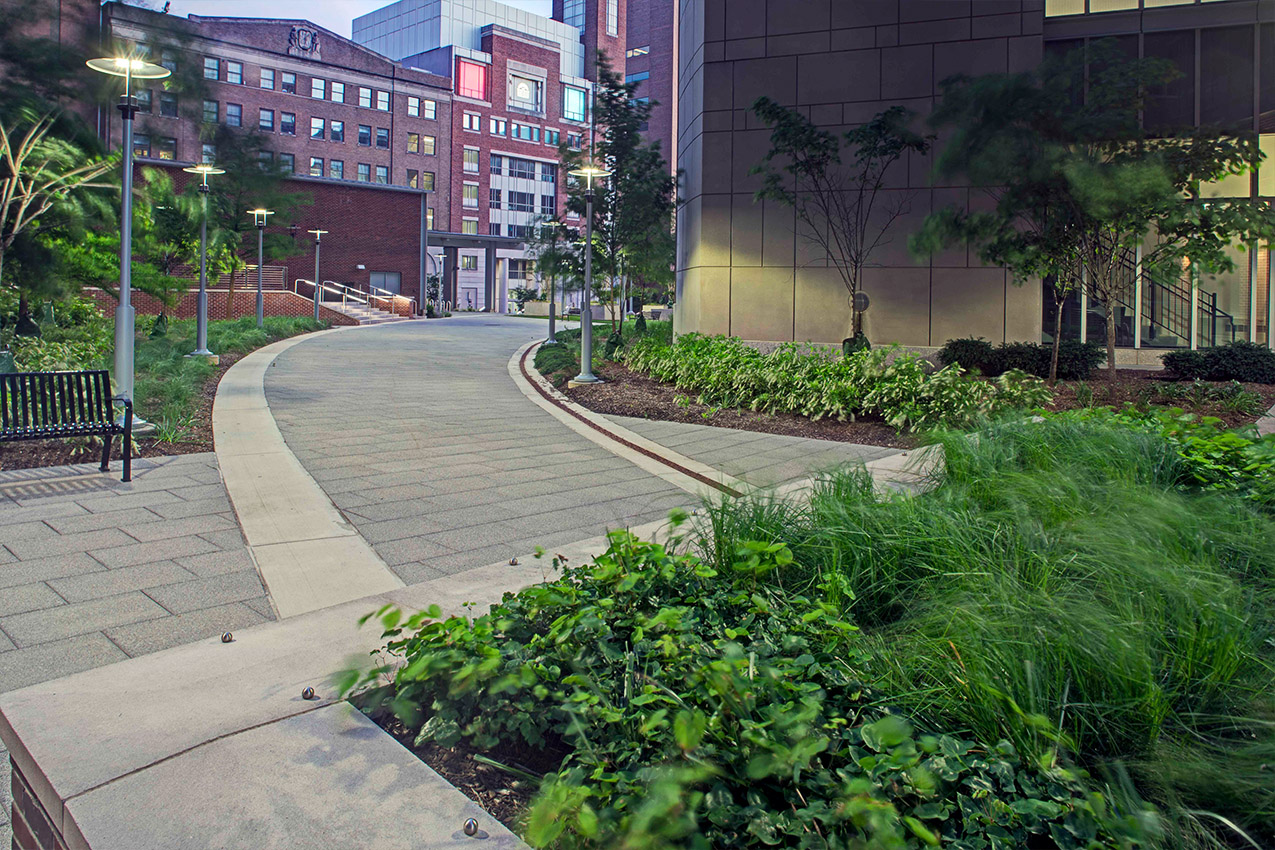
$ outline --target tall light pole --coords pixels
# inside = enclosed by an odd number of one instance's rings
[[[418,310],[420,315],[427,315],[426,301],[427,297],[427,261],[429,244],[428,229],[428,209],[427,202],[428,194],[433,190],[425,186],[424,177],[417,178],[421,181],[420,210],[420,245],[419,268],[419,297]]]
[[[209,176],[222,174],[226,172],[210,164],[201,164],[192,167],[184,168],[184,172],[195,174],[201,176],[201,182],[199,187],[202,209],[200,247],[200,282],[197,306],[197,334],[196,349],[190,356],[204,357],[215,365],[218,361],[218,357],[208,349],[207,342],[208,328],[208,313],[206,264]]]
[[[315,287],[314,294],[314,319],[316,323],[320,320],[320,302],[322,290],[320,280],[320,250],[321,236],[329,231],[318,229],[306,231],[315,236],[315,276],[314,283]]]
[[[270,210],[261,208],[250,211],[258,230],[258,265],[256,303],[256,320],[258,328],[262,328],[264,323],[263,269],[264,255],[264,231],[269,216],[274,212]]]
[[[549,306],[549,331],[548,336],[544,344],[549,345],[555,345],[559,343],[556,339],[555,304],[555,276],[552,272],[549,276],[549,296],[548,300]],[[553,254],[557,255],[557,248],[559,228],[564,225],[559,221],[554,219],[542,223],[541,227],[548,228],[552,235],[551,250]],[[557,263],[558,259],[555,255],[553,262]]]
[[[586,242],[585,265],[585,290],[581,313],[581,372],[574,380],[578,383],[595,383],[601,381],[592,372],[592,314],[591,310],[592,290],[592,249],[594,193],[593,180],[610,176],[610,171],[592,164],[587,164],[568,173],[572,176],[586,178]]]
[[[118,397],[133,401],[134,373],[135,311],[131,304],[131,249],[132,227],[133,137],[133,121],[139,109],[138,103],[130,85],[134,79],[163,79],[170,75],[169,69],[136,58],[119,57],[90,59],[87,63],[88,67],[101,73],[125,78],[125,89],[118,106],[122,116],[123,174],[122,185],[119,301],[115,316],[114,352],[115,378]],[[142,422],[134,417],[134,429]]]

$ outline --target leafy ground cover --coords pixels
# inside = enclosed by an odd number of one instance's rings
[[[1042,422],[1006,421],[969,436],[943,433],[949,476],[929,494],[878,500],[862,473],[832,474],[805,504],[754,498],[718,502],[662,547],[615,533],[608,553],[469,619],[378,611],[394,663],[363,678],[362,704],[393,713],[421,742],[480,751],[511,745],[564,755],[515,827],[535,846],[649,848],[846,847],[1263,847],[1275,844],[1275,653],[1273,520],[1269,502],[1251,497],[1269,475],[1246,451],[1270,452],[1275,439],[1241,435],[1243,451],[1219,451],[1230,439],[1213,423],[1097,411],[1048,415]]]
[[[221,356],[217,367],[202,359],[184,356],[195,348],[195,320],[173,320],[164,335],[151,338],[152,317],[141,317],[135,353],[134,405],[139,416],[157,426],[154,435],[135,436],[136,456],[147,457],[210,451],[213,446],[211,423],[212,403],[221,375],[242,356],[271,342],[326,327],[307,318],[265,317],[264,329],[257,329],[254,317],[209,322],[209,348]],[[73,439],[8,443],[0,447],[0,470],[88,462],[100,456],[100,438]],[[62,342],[52,334],[15,346],[15,352],[41,352],[38,359],[18,355],[17,368],[51,369],[111,368],[110,324],[95,310],[94,324],[105,328],[105,342],[74,357],[62,358]]]

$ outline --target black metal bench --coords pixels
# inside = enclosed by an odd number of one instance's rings
[[[124,424],[120,427],[114,419],[109,373],[105,370],[0,373],[0,443],[25,440],[94,436],[102,436],[104,440],[100,470],[108,472],[113,435],[123,434],[123,482],[131,481],[131,435],[133,408],[131,400],[120,400],[124,407]]]

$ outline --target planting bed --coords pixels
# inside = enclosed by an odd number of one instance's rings
[[[1180,408],[1186,413],[1221,418],[1228,427],[1238,427],[1252,423],[1275,404],[1275,385],[1252,383],[1239,384],[1243,391],[1256,394],[1261,401],[1248,410],[1240,409],[1220,399],[1200,397],[1211,387],[1215,391],[1229,389],[1231,382],[1206,382],[1172,381],[1167,373],[1120,369],[1115,382],[1107,381],[1105,372],[1096,373],[1090,382],[1060,381],[1054,389],[1055,399],[1050,410],[1071,410],[1094,406],[1108,406],[1119,410],[1130,404],[1141,407],[1149,405]],[[1200,387],[1203,392],[1193,393],[1195,387]]]

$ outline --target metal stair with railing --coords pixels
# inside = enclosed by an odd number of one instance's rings
[[[361,325],[367,325],[410,320],[416,316],[415,300],[371,286],[365,291],[347,284],[326,280],[317,286],[310,280],[296,279],[292,288],[297,294],[312,300],[318,295],[320,305],[354,319]],[[395,309],[382,309],[382,306],[396,308],[400,306],[399,301],[403,302],[402,306],[407,308],[408,316],[403,315]]]

